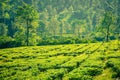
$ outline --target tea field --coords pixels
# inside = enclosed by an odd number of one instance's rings
[[[120,80],[120,48],[118,48],[118,41],[112,41],[108,43],[98,42],[100,43],[75,44],[62,45],[42,46],[38,46],[20,47],[14,48],[0,49],[0,80]]]

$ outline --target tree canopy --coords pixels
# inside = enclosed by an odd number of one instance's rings
[[[118,35],[120,31],[120,9],[120,1],[118,0],[86,0],[88,1],[82,0],[46,0],[48,1],[42,0],[0,0],[0,37],[8,36],[9,37],[13,38],[13,40],[21,43],[21,45],[38,45],[43,43],[47,44],[48,42],[50,45],[52,40],[54,44],[55,43],[64,43],[64,40],[68,39],[73,40],[75,40],[76,43],[79,38],[79,44],[82,40],[84,42],[85,40],[92,41],[102,41],[106,39],[107,42],[109,38],[110,39],[114,39],[119,38],[115,36]]]

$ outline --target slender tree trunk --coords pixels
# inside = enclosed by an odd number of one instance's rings
[[[55,38],[56,32],[55,27],[53,30],[54,39]]]
[[[62,40],[63,29],[63,26],[61,26],[60,36]]]
[[[47,31],[45,30],[43,38],[44,36],[46,40],[47,36]]]
[[[109,34],[108,28],[107,30],[106,41],[107,42],[108,42]]]
[[[27,47],[29,44],[29,22],[27,18],[27,25],[26,36],[27,37],[26,41]]]
[[[111,25],[108,25],[107,30],[106,41],[107,43],[109,40],[109,26]]]
[[[78,28],[78,36],[80,39],[80,28]]]
[[[62,41],[63,32],[63,29],[64,23],[62,21],[60,29],[60,37]]]
[[[73,36],[77,36],[76,35],[75,31],[76,33],[76,27],[74,25],[73,30]]]
[[[2,16],[3,20],[1,32],[2,32],[2,36],[5,36],[5,18],[4,13],[4,9],[2,9]]]

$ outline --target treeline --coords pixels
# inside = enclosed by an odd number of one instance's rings
[[[103,40],[109,41],[109,39],[114,39],[118,38],[118,37],[120,30],[120,2],[119,0],[68,0],[46,0],[48,1],[42,0],[0,0],[0,47],[11,47],[29,45],[38,45],[59,44],[79,43],[88,42],[104,41]]]

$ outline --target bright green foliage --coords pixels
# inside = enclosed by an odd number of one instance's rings
[[[26,27],[22,29],[24,30],[26,28],[25,32],[26,30],[26,41],[25,42],[27,43],[27,47],[29,45],[36,45],[37,36],[36,33],[36,29],[38,25],[38,21],[39,15],[37,11],[33,6],[23,3],[23,6],[18,6],[17,15],[18,22],[19,24],[23,23],[25,24],[21,27]],[[24,36],[20,36],[20,40],[22,37]],[[19,34],[15,35],[18,36],[19,36]],[[19,26],[21,26],[20,24]],[[25,25],[27,26],[24,26]]]
[[[64,45],[48,46],[44,46],[26,47],[22,47],[6,49],[1,49],[0,52],[0,79],[5,80],[12,79],[12,80],[16,79],[20,79],[38,80],[82,80],[110,80],[119,79],[120,77],[120,61],[119,63],[120,57],[120,51],[118,48],[117,41],[112,41],[108,43],[98,43],[80,44]]]

